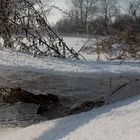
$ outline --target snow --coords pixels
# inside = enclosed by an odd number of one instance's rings
[[[83,46],[84,45],[86,44],[86,46],[92,46],[90,45],[94,46],[94,44],[92,44],[96,41],[94,39],[90,39],[88,42],[88,39],[84,37],[70,37],[66,36],[68,37],[64,37],[64,40],[69,47],[74,49],[74,50],[78,52]],[[93,61],[91,60],[97,60],[98,56],[97,54],[90,54],[82,52],[79,53],[83,55],[81,56],[85,56],[83,57],[87,60]],[[104,60],[105,58],[104,54],[103,56],[102,54],[100,57],[101,60]]]
[[[91,61],[75,60],[77,61],[72,60],[68,60],[53,58],[40,58],[34,57],[30,55],[18,52],[7,50],[0,50],[0,65],[14,67],[18,67],[22,69],[35,70],[48,72],[52,72],[56,71],[61,72],[71,72],[88,73],[99,74],[97,75],[104,74],[126,74],[130,75],[129,74],[139,75],[140,73],[140,61],[127,61],[122,63],[122,64],[118,61],[111,62],[107,61]]]
[[[36,140],[78,140],[76,139],[83,140],[119,140],[139,140],[140,124],[140,120],[139,122],[140,116],[140,96],[137,96],[130,99],[124,100],[126,101],[121,101],[111,105],[105,106],[89,112],[83,113],[73,116],[71,116],[51,121],[42,122],[42,123],[30,126],[25,128],[3,129],[0,132],[0,139],[3,140]]]
[[[119,62],[121,61],[108,61],[103,58],[102,57],[102,61],[96,61],[97,57],[97,55],[91,54],[87,54],[83,53],[82,55],[87,59],[87,61],[79,60],[68,60],[53,58],[36,58],[30,55],[24,53],[16,52],[12,50],[9,50],[2,48],[0,50],[0,65],[4,66],[17,67],[23,69],[33,70],[45,72],[66,72],[85,73],[92,73],[96,75],[107,74],[125,74],[129,75],[133,73],[133,75],[139,75],[140,71],[140,60],[135,61],[133,60],[129,61],[125,61],[121,63]],[[87,40],[86,38],[74,37],[64,37],[64,40],[69,47],[72,48],[72,47],[77,51],[80,49]],[[4,41],[0,40],[1,43]]]
[[[119,140],[117,139],[124,140],[139,140],[140,124],[140,96],[137,96],[111,105],[105,106],[89,112],[78,114],[80,115],[71,116],[51,121],[42,122],[42,123],[34,125],[24,128],[16,127],[18,128],[0,128],[0,139],[3,140],[47,140],[93,140]],[[102,77],[106,75],[108,76],[115,75],[131,76],[131,78],[135,77],[139,78],[140,74],[140,60],[135,61],[133,60],[125,61],[121,63],[118,61],[112,61],[110,62],[105,60],[99,61],[95,61],[95,56],[87,55],[85,53],[86,58],[88,58],[88,61],[76,60],[68,60],[53,58],[45,58],[41,57],[37,58],[27,54],[1,48],[0,51],[0,67],[4,67],[2,66],[13,68],[20,70],[29,70],[43,72],[58,72],[73,73],[71,74],[78,73],[91,74],[98,77],[98,76]],[[66,43],[78,51],[81,46],[87,39],[81,38],[82,39],[76,38],[72,38],[66,38]],[[137,90],[139,87],[137,84]],[[130,88],[126,88],[127,90]]]

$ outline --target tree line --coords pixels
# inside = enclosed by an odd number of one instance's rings
[[[129,28],[133,28],[131,29],[138,32],[140,31],[140,1],[138,0],[129,0],[119,1],[121,2],[114,0],[71,0],[72,5],[71,8],[67,11],[62,11],[64,15],[64,17],[56,23],[55,27],[59,32],[64,33],[75,33],[84,34],[88,32],[88,33],[93,34],[95,33],[100,35],[109,34],[115,34],[116,32],[120,32],[125,30]]]

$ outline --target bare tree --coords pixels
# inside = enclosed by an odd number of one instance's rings
[[[43,4],[41,0],[0,0],[0,4],[1,8],[0,13],[0,35],[4,40],[5,47],[15,47],[15,43],[16,44],[20,45],[20,49],[25,51],[32,52],[33,52],[34,56],[41,55],[50,56],[54,56],[63,58],[67,58],[71,57],[74,58],[79,59],[78,55],[74,50],[69,48],[65,43],[62,38],[60,38],[57,34],[51,27],[48,22],[46,15],[47,10],[43,9],[44,2]],[[42,32],[44,33],[42,36]],[[43,46],[43,50],[41,49]],[[14,36],[13,34],[14,31]]]
[[[70,17],[72,17],[76,23],[77,22],[78,22],[83,25],[83,24],[86,25],[91,18],[92,17],[94,16],[97,10],[97,0],[72,0],[72,5],[73,5],[71,10],[70,11],[70,15],[69,13]]]
[[[127,28],[132,28],[130,29],[136,32],[140,32],[140,25],[139,27],[140,23],[140,1],[138,0],[123,0],[123,1],[125,5],[125,9],[124,7],[120,7],[125,10],[125,15],[121,15],[121,22],[125,21],[125,28],[124,28],[125,30],[127,26]]]
[[[115,0],[100,0],[100,12],[104,19],[104,27],[106,30],[108,26],[111,21],[112,18],[118,14],[118,10],[117,5],[116,7],[117,1]]]
[[[125,2],[127,5],[127,10],[129,14],[132,19],[133,20],[137,21],[138,19],[138,17],[140,13],[140,1],[138,0],[125,0]]]
[[[56,8],[59,9],[65,16],[66,17],[61,20],[61,21],[57,23],[57,26],[62,32],[63,28],[59,27],[62,25],[61,22],[66,23],[70,23],[70,26],[66,26],[66,28],[64,27],[65,29],[63,30],[67,31],[67,30],[72,32],[81,33],[86,33],[87,31],[87,27],[92,20],[94,19],[97,12],[98,7],[97,6],[98,0],[71,0],[72,4],[71,8],[69,10],[65,11],[61,10],[63,9]],[[67,29],[69,28],[70,30]],[[72,27],[72,31],[71,29]]]
[[[0,34],[3,39],[4,39],[5,47],[13,47],[12,34],[13,31],[16,30],[17,25],[18,25],[18,29],[23,25],[24,27],[29,28],[30,25],[31,27],[31,21],[34,22],[35,17],[35,13],[31,10],[29,5],[27,4],[26,0],[0,0],[0,8],[1,6],[0,13]],[[39,4],[39,0],[29,0],[28,3],[33,6],[34,5]],[[33,24],[32,27],[33,29]]]

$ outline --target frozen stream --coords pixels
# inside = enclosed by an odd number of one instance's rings
[[[71,105],[80,103],[84,101],[88,101],[93,100],[102,96],[106,98],[106,102],[109,103],[129,97],[140,94],[140,76],[128,76],[108,74],[103,76],[96,75],[96,73],[92,74],[92,73],[88,74],[82,73],[60,73],[40,72],[25,70],[20,69],[11,67],[0,66],[0,86],[9,87],[20,87],[35,94],[53,94],[60,95],[65,97],[63,101],[64,105]],[[20,103],[15,104],[11,105],[5,104],[1,102],[0,105],[0,127],[12,125],[24,126],[40,121],[45,120],[45,118],[35,114],[38,107],[37,105]],[[109,96],[109,95],[114,92],[113,96]]]

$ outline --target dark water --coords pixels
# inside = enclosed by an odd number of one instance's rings
[[[34,94],[54,94],[62,96],[64,96],[63,100],[63,104],[68,105],[74,105],[86,100],[100,96],[105,89],[105,87],[104,86],[101,90],[101,87],[99,93],[96,89],[96,87],[98,83],[96,85],[93,78],[84,78],[80,76],[75,76],[64,74],[66,75],[59,74],[43,73],[30,71],[26,70],[27,71],[11,69],[5,67],[1,67],[0,70],[0,86],[9,87],[20,87]],[[18,103],[13,105],[0,102],[0,127],[19,126],[27,126],[31,124],[45,120],[47,119],[41,116],[37,115],[36,114],[36,113],[38,106],[33,104]],[[96,95],[95,93],[96,90]]]
[[[59,95],[64,97],[63,100],[63,104],[66,105],[75,105],[80,103],[84,101],[93,100],[98,98],[102,96],[106,96],[109,94],[118,87],[123,84],[131,80],[135,80],[135,78],[131,78],[119,76],[115,76],[100,77],[100,78],[95,75],[89,74],[91,75],[80,74],[56,73],[56,74],[36,72],[34,71],[24,70],[20,69],[20,70],[14,68],[10,69],[6,67],[0,67],[0,86],[13,87],[20,87],[35,94],[54,94]],[[46,118],[38,115],[36,115],[36,113],[38,106],[33,104],[18,103],[16,104],[10,105],[0,102],[0,127],[19,126],[27,126],[31,124],[46,120]],[[115,98],[115,101],[128,97],[139,94],[140,92],[140,83],[139,81],[135,81],[125,87],[125,89],[121,91],[121,90],[108,101],[109,102],[114,100]]]

